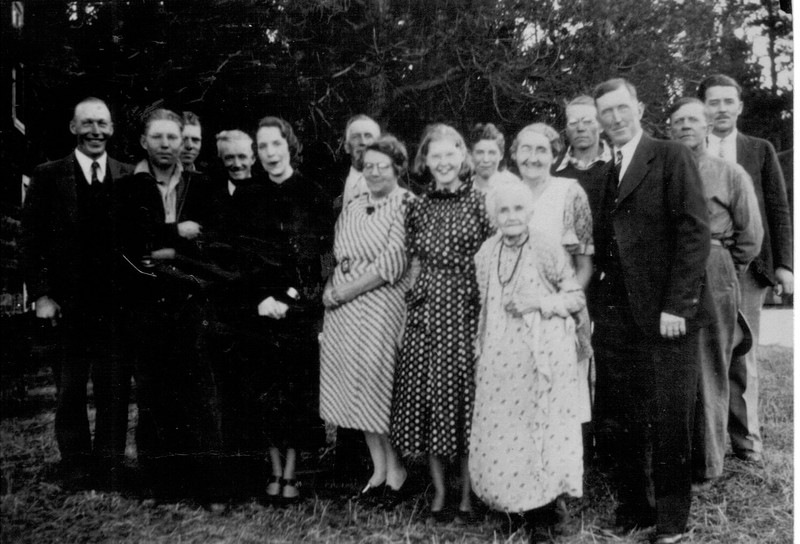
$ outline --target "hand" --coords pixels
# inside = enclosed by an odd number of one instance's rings
[[[340,305],[339,297],[334,294],[335,289],[330,283],[325,287],[322,298],[323,304],[325,308],[334,308]]]
[[[524,305],[513,300],[505,305],[505,310],[513,316],[519,318],[526,314],[531,313],[540,309],[538,301],[530,300],[525,302]]]
[[[673,315],[663,311],[660,316],[660,333],[662,337],[670,339],[678,338],[686,334],[686,323],[685,318]]]
[[[181,222],[177,226],[179,235],[184,238],[191,240],[199,236],[201,233],[202,228],[200,224],[190,220]]]
[[[59,305],[53,300],[47,296],[40,296],[35,303],[35,307],[36,317],[40,319],[47,319],[54,320],[61,316],[61,310]]]
[[[282,302],[278,301],[272,297],[268,297],[258,305],[258,316],[265,316],[274,319],[281,319],[285,318],[288,309],[288,305]]]
[[[777,283],[773,288],[775,294],[779,296],[788,295],[793,295],[793,273],[789,270],[780,266],[775,272]]]

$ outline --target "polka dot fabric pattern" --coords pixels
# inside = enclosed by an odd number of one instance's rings
[[[479,309],[477,284],[475,278],[474,255],[491,231],[482,195],[473,189],[469,182],[452,192],[433,191],[415,202],[409,214],[406,231],[410,258],[419,259],[421,267],[419,276],[407,296],[408,320],[396,370],[391,421],[392,440],[398,451],[407,456],[420,456],[427,453],[450,458],[467,454],[468,434],[474,395],[474,341]]]

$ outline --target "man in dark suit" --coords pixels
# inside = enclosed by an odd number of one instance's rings
[[[695,351],[697,329],[705,324],[700,303],[705,264],[709,254],[710,240],[707,213],[696,166],[688,149],[676,143],[652,139],[642,132],[640,121],[644,107],[637,100],[635,88],[624,79],[613,79],[596,86],[594,93],[600,124],[613,143],[616,158],[605,183],[600,211],[595,221],[596,271],[589,289],[590,308],[595,325],[594,344],[597,369],[596,412],[598,450],[615,458],[621,468],[616,479],[619,503],[616,524],[619,532],[656,525],[654,542],[665,544],[681,541],[687,524],[691,500],[691,431],[698,373]]]
[[[698,96],[706,105],[712,117],[712,131],[708,138],[708,154],[742,165],[751,177],[756,194],[764,228],[764,236],[761,252],[749,266],[740,280],[741,309],[751,328],[754,347],[744,356],[733,358],[730,370],[730,410],[728,428],[734,454],[742,460],[757,463],[762,461],[762,442],[759,429],[757,351],[760,315],[768,290],[771,286],[777,295],[789,295],[793,294],[792,247],[792,224],[784,179],[774,147],[768,141],[739,133],[736,127],[737,120],[742,111],[741,88],[734,79],[718,73],[707,78],[699,85]]]
[[[119,350],[117,272],[117,224],[113,215],[113,203],[120,177],[130,171],[130,166],[109,158],[106,146],[114,131],[109,109],[101,99],[87,98],[76,105],[70,127],[77,140],[76,149],[68,157],[40,165],[34,170],[23,213],[22,249],[26,283],[30,299],[35,301],[35,314],[44,325],[57,325],[61,348],[59,360],[54,369],[58,393],[55,427],[61,458],[60,471],[63,484],[80,488],[90,484],[90,476],[98,476],[100,484],[114,485],[124,456],[130,379]],[[91,373],[96,411],[95,439],[92,443],[87,412],[87,382]]]
[[[213,377],[206,361],[201,355],[203,329],[208,324],[203,303],[203,270],[192,264],[198,259],[204,235],[212,221],[214,201],[208,180],[203,174],[184,170],[179,159],[182,142],[183,119],[172,111],[157,108],[146,117],[140,142],[147,156],[135,166],[133,174],[121,180],[118,215],[122,232],[123,250],[128,265],[123,306],[127,345],[134,359],[138,413],[136,439],[140,465],[144,470],[145,491],[164,498],[195,497],[205,499],[212,491],[203,475],[203,460],[220,446],[220,434]]]

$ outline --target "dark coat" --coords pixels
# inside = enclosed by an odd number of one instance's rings
[[[774,271],[778,266],[793,270],[793,247],[792,219],[790,213],[785,182],[774,147],[766,140],[738,133],[737,138],[737,161],[751,176],[759,205],[764,229],[764,237],[761,254],[755,258],[751,266],[755,277],[765,286],[775,284]]]
[[[703,325],[706,319],[699,310],[706,263],[710,248],[710,236],[706,207],[698,171],[689,149],[678,143],[659,140],[643,135],[619,186],[616,206],[605,204],[609,217],[599,217],[595,224],[596,270],[590,288],[590,302],[594,299],[595,305],[610,305],[600,281],[607,267],[611,265],[607,257],[609,244],[618,243],[620,264],[631,312],[638,326],[648,335],[659,335],[660,313],[665,312],[686,318],[689,328]],[[613,164],[609,163],[608,176],[614,176]],[[607,183],[602,198],[608,197]]]
[[[33,172],[22,215],[22,231],[21,242],[23,270],[30,300],[34,301],[42,296],[49,296],[63,308],[79,302],[75,298],[77,284],[86,272],[79,256],[83,253],[80,243],[78,228],[79,216],[77,183],[84,181],[76,178],[77,161],[74,152],[64,158],[37,166]],[[113,198],[118,192],[120,179],[132,171],[132,166],[108,157],[105,182],[111,184]],[[117,239],[116,232],[111,235],[112,241]],[[113,270],[105,273],[114,274]]]

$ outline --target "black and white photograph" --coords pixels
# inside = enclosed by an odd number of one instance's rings
[[[528,544],[785,544],[794,542],[794,82],[792,0],[0,0],[0,164],[0,239],[0,543],[224,544]]]

